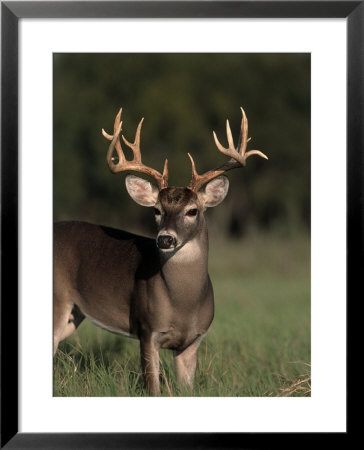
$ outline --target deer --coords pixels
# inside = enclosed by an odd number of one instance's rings
[[[160,370],[159,349],[169,349],[173,351],[177,382],[192,392],[197,362],[198,349],[213,320],[214,314],[214,297],[212,284],[208,272],[208,232],[204,214],[207,208],[215,207],[223,201],[228,191],[230,180],[223,174],[232,169],[245,167],[247,158],[254,154],[268,160],[266,155],[258,150],[247,151],[248,135],[248,123],[245,111],[241,108],[242,117],[238,144],[235,148],[229,122],[225,121],[228,147],[221,145],[214,131],[212,136],[219,151],[229,158],[223,165],[199,175],[194,160],[189,152],[192,176],[187,187],[168,186],[168,162],[166,158],[162,173],[142,163],[140,145],[141,128],[144,118],[138,123],[134,142],[130,142],[121,134],[122,142],[133,151],[133,160],[126,160],[120,137],[122,129],[121,108],[116,116],[112,135],[102,129],[103,136],[110,141],[106,159],[112,174],[129,171],[140,173],[154,180],[156,184],[132,174],[128,174],[125,179],[127,192],[136,203],[154,210],[157,233],[154,239],[104,226],[83,222],[71,221],[59,222],[54,225],[53,349],[55,354],[60,342],[72,334],[85,317],[98,326],[115,333],[139,340],[142,373],[148,396],[160,396]]]

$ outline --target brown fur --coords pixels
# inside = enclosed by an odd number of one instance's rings
[[[181,209],[185,207],[190,201],[197,201],[197,195],[193,191],[188,188],[184,187],[168,187],[160,191],[159,198],[163,208],[171,209],[172,208],[177,209]]]
[[[198,346],[211,324],[214,313],[213,291],[207,268],[208,239],[206,226],[203,214],[204,204],[199,195],[187,188],[171,187],[160,190],[155,204],[161,209],[157,222],[160,232],[173,233],[177,247],[163,251],[157,248],[155,240],[111,228],[80,222],[62,222],[55,225],[54,234],[54,353],[59,342],[70,334],[86,316],[96,324],[111,331],[137,338],[140,342],[142,368],[149,393],[153,395],[159,395],[159,348],[166,348],[176,351],[177,380],[192,387],[196,364]],[[128,179],[131,195],[138,191],[132,190],[136,177]],[[188,215],[189,208],[198,210],[193,217]],[[150,189],[144,189],[150,203]],[[144,202],[139,190],[138,200]],[[144,182],[137,179],[139,187]],[[69,322],[71,313],[74,319]]]

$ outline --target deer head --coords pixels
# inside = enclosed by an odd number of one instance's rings
[[[140,137],[143,118],[139,123],[133,144],[122,135],[122,141],[133,151],[133,160],[127,160],[121,146],[120,135],[122,129],[121,114],[121,108],[115,119],[113,135],[109,134],[102,130],[104,137],[111,141],[107,154],[107,161],[110,171],[114,173],[125,171],[141,172],[153,178],[156,182],[157,186],[142,178],[132,175],[126,176],[126,187],[129,194],[134,201],[143,206],[154,207],[156,222],[158,227],[157,246],[163,251],[177,250],[195,237],[203,229],[204,219],[203,214],[206,208],[216,206],[223,201],[228,191],[229,183],[228,178],[223,175],[226,171],[236,168],[244,167],[249,156],[256,154],[268,160],[267,156],[258,150],[246,151],[248,140],[248,122],[243,108],[241,108],[242,116],[240,135],[237,147],[235,147],[228,119],[226,125],[228,148],[223,147],[218,140],[214,131],[213,134],[215,143],[219,151],[230,158],[226,163],[201,175],[197,173],[195,163],[192,156],[188,153],[191,163],[192,177],[188,187],[168,187],[168,159],[165,160],[163,173],[142,164],[140,148]],[[113,155],[115,150],[117,154],[117,160]]]

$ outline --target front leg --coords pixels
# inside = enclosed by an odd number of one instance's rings
[[[160,396],[159,367],[159,348],[156,344],[153,333],[149,336],[145,336],[141,337],[140,342],[141,361],[142,369],[143,374],[145,382],[149,395],[154,396]]]
[[[201,342],[204,336],[203,334],[193,341],[187,348],[180,352],[176,352],[174,357],[177,380],[180,385],[189,387],[192,392],[193,388],[194,378],[196,369],[198,349]]]

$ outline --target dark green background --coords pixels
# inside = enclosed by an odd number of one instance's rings
[[[226,145],[225,121],[228,117],[236,143],[241,119],[240,106],[245,109],[249,122],[249,135],[252,139],[247,149],[257,148],[269,156],[269,162],[255,156],[248,159],[247,167],[229,172],[230,192],[223,204],[208,213],[212,227],[227,236],[234,237],[244,236],[252,230],[265,231],[277,230],[283,233],[293,233],[310,227],[310,54],[54,54],[54,220],[70,219],[85,220],[151,234],[153,227],[153,215],[149,209],[135,205],[127,195],[124,183],[125,173],[113,175],[109,172],[105,158],[109,143],[101,134],[101,129],[112,132],[114,118],[120,107],[123,107],[123,134],[132,142],[139,119],[144,116],[141,143],[143,162],[161,171],[165,157],[169,160],[170,185],[188,185],[191,173],[187,152],[193,154],[199,173],[224,163],[226,158],[217,151],[211,132],[215,130],[222,144]]]

